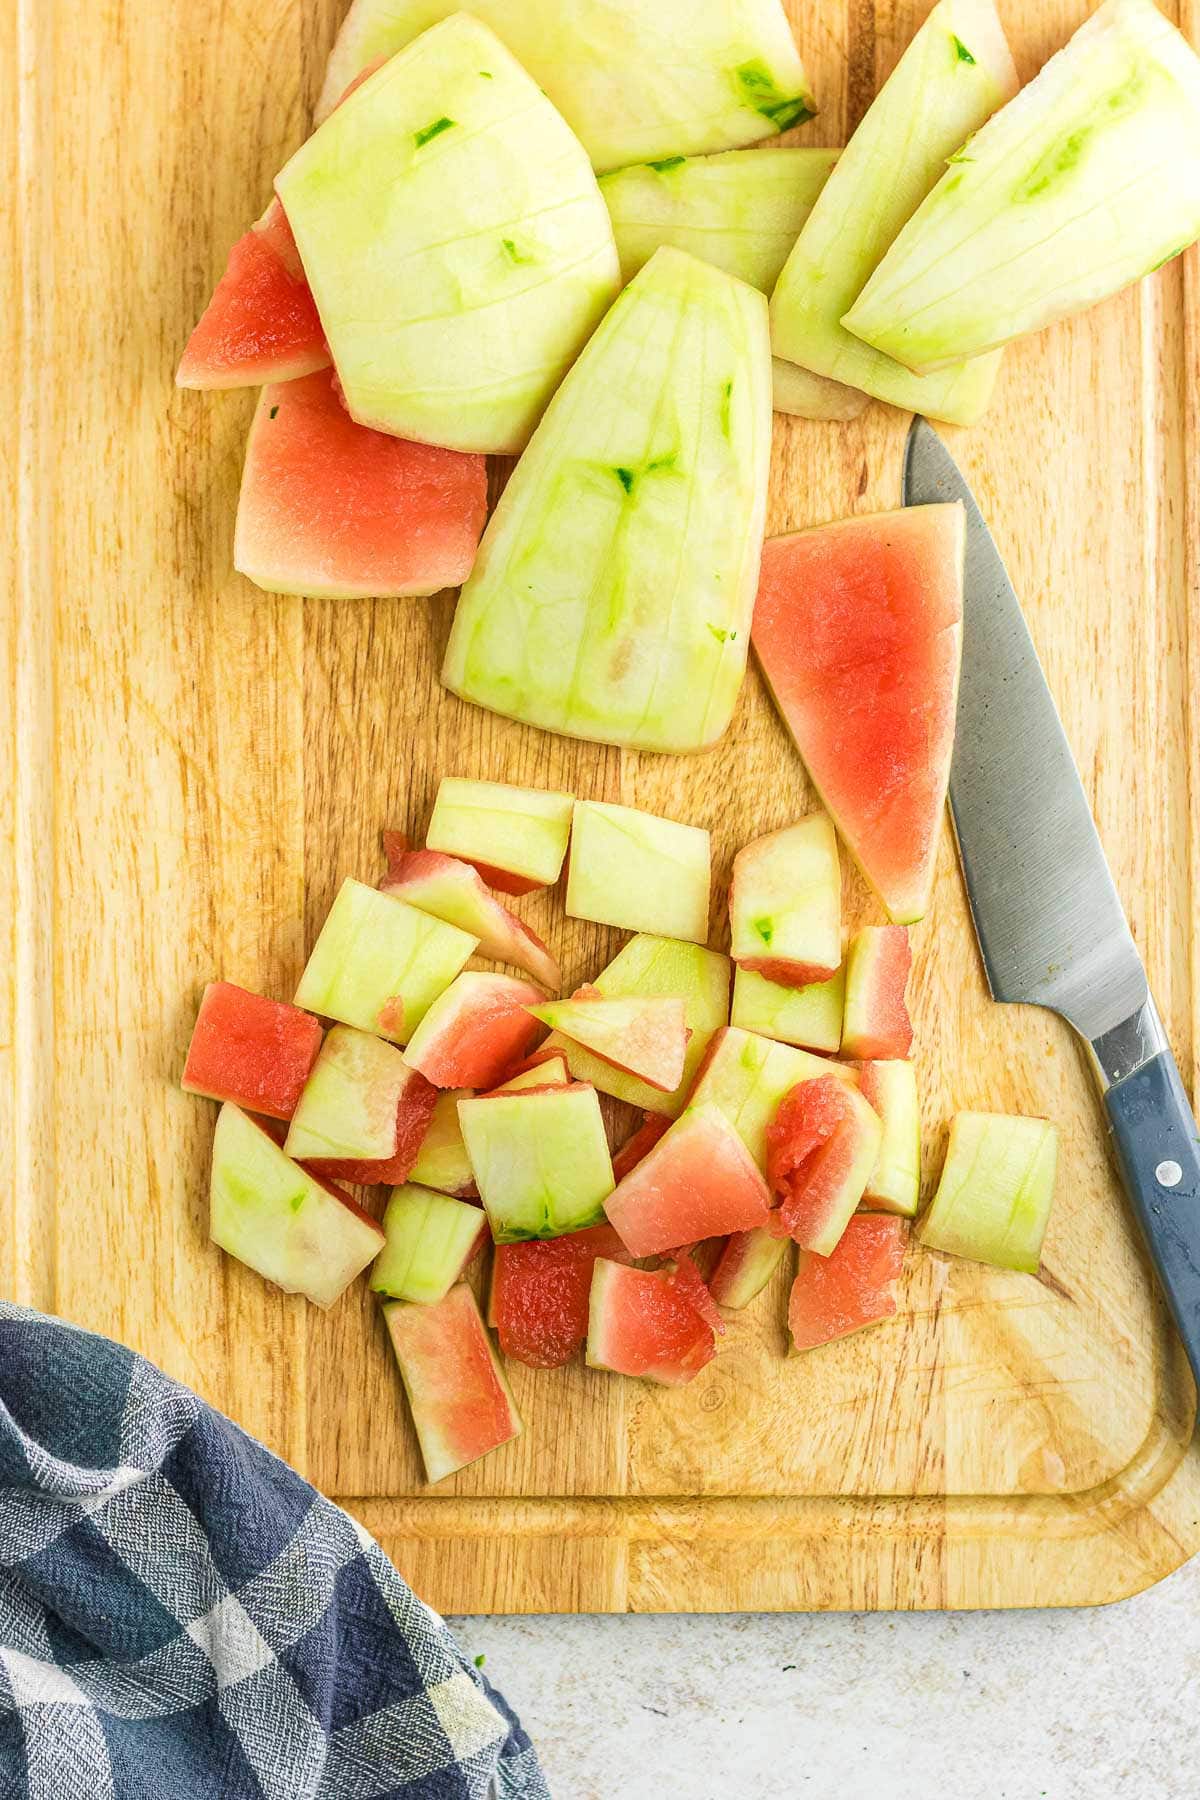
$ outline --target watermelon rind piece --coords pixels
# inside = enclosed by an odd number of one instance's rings
[[[459,1121],[475,1178],[496,1243],[563,1235],[604,1221],[604,1202],[614,1187],[607,1138],[596,1092],[586,1084],[574,1083],[568,1087],[471,1098],[459,1102]]]
[[[915,1217],[919,1207],[921,1164],[921,1125],[916,1070],[909,1060],[866,1060],[859,1064],[859,1084],[864,1097],[880,1118],[883,1130],[877,1162],[865,1189],[862,1204],[867,1210],[891,1212],[904,1217]]]
[[[729,1310],[742,1310],[768,1285],[788,1250],[789,1239],[759,1227],[731,1234],[709,1281],[712,1298]]]
[[[767,1133],[767,1177],[780,1200],[779,1224],[803,1249],[830,1256],[863,1198],[869,1180],[876,1165],[882,1140],[882,1123],[857,1086],[835,1082],[828,1072],[822,1079],[803,1082],[788,1093]]]
[[[458,1113],[459,1100],[472,1097],[472,1089],[445,1090],[438,1095],[431,1120],[410,1173],[410,1179],[417,1185],[459,1196],[475,1193],[474,1175],[462,1136]]]
[[[941,836],[954,736],[961,662],[965,516],[960,503],[952,502],[859,517],[765,541],[753,629],[754,648],[768,687],[817,791],[858,867],[896,925],[916,922],[927,909]]]
[[[540,1034],[537,1019],[530,1016],[529,1008],[544,997],[532,983],[499,973],[470,970],[461,973],[433,1000],[406,1045],[406,1060],[438,1088],[492,1088],[524,1059]]]
[[[924,1247],[1003,1268],[1036,1274],[1052,1205],[1057,1171],[1058,1128],[1044,1119],[964,1111],[952,1121],[946,1158],[938,1188],[917,1230]]]
[[[469,1285],[459,1282],[435,1305],[392,1300],[381,1308],[408,1400],[428,1480],[433,1484],[518,1437],[524,1429],[509,1386]]]
[[[850,1220],[839,1242],[828,1257],[802,1251],[789,1301],[788,1318],[791,1337],[789,1356],[827,1344],[896,1315],[897,1309],[896,1289],[907,1247],[909,1229],[901,1219],[861,1214]]]
[[[426,838],[426,848],[458,856],[479,868],[488,885],[515,894],[557,883],[566,854],[574,805],[574,797],[566,793],[446,776],[440,783]]]
[[[471,11],[490,26],[537,81],[582,140],[597,170],[611,169],[644,160],[737,148],[802,123],[816,110],[810,86],[780,0],[624,0],[473,0]],[[379,58],[392,55],[435,22],[458,10],[458,0],[353,0],[331,54],[316,114],[319,121],[330,114],[353,76]]]
[[[845,1009],[842,1038],[842,1054],[856,1060],[902,1060],[910,1054],[913,1031],[906,1000],[906,987],[913,957],[907,928],[899,925],[865,926],[850,937],[845,963]]]
[[[254,1113],[283,1120],[292,1118],[320,1051],[323,1035],[319,1021],[303,1010],[249,991],[226,981],[206,985],[189,1046],[180,1086],[187,1092],[234,1104]]]
[[[433,1001],[452,983],[476,948],[477,940],[468,933],[348,877],[342,885],[310,955],[295,995],[295,1005],[402,1045],[408,1041]]]
[[[802,1048],[833,1055],[840,1049],[844,1006],[845,966],[827,980],[799,988],[775,983],[755,971],[740,967],[735,970],[731,1019],[733,1026]]]
[[[653,1148],[636,1164],[605,1202],[605,1212],[632,1256],[649,1257],[712,1237],[765,1226],[772,1199],[762,1174],[734,1125],[718,1105],[701,1105],[688,1108]]]
[[[821,422],[848,422],[860,417],[870,403],[871,396],[860,390],[816,373],[777,356],[772,360],[772,403],[774,412]]]
[[[488,1323],[497,1330],[503,1355],[535,1368],[561,1367],[577,1354],[587,1336],[589,1294],[594,1263],[599,1256],[623,1263],[630,1260],[615,1230],[606,1224],[554,1238],[496,1245],[489,1288]]]
[[[477,955],[522,968],[547,988],[557,992],[561,985],[561,971],[542,939],[489,892],[475,865],[443,853],[427,850],[405,850],[393,856],[381,890],[473,934],[478,940]]]
[[[399,1049],[375,1035],[336,1024],[328,1033],[290,1124],[284,1148],[288,1155],[299,1161],[386,1161],[396,1150],[397,1110],[401,1096],[414,1077]]]
[[[939,0],[869,109],[817,199],[780,276],[771,300],[772,337],[776,355],[824,376],[863,390],[883,401],[953,423],[973,424],[989,406],[999,367],[996,355],[955,365],[923,378],[847,331],[841,321],[885,255],[894,238],[938,180],[948,158],[1018,89],[1016,71],[992,0]]]
[[[665,1092],[674,1092],[682,1079],[687,1040],[686,1011],[682,997],[605,997],[591,990],[564,1000],[542,1004],[530,1010],[541,1023],[580,1044],[615,1066],[637,1076]]]
[[[471,570],[488,508],[485,458],[392,436],[355,423],[343,406],[328,370],[273,384],[263,388],[251,424],[243,467],[234,538],[234,566],[264,591],[324,598],[421,597],[461,584]]]
[[[383,1222],[386,1243],[370,1272],[371,1290],[395,1299],[430,1305],[442,1299],[460,1277],[488,1237],[486,1219],[479,1207],[459,1199],[409,1183],[395,1189],[389,1199]]]
[[[928,371],[987,352],[1112,295],[1169,260],[1200,236],[1200,57],[1150,0],[1105,0],[1059,53],[956,154],[937,185],[905,225],[843,319],[857,337],[915,370]]]
[[[772,417],[766,303],[759,292],[679,250],[660,249],[623,291],[559,388],[485,531],[473,573],[462,590],[442,670],[444,685],[461,697],[547,731],[649,751],[692,752],[712,746],[726,731],[742,684],[764,526]]]
[[[565,907],[568,916],[656,935],[705,943],[708,936],[711,871],[711,842],[708,830],[629,807],[596,801],[579,801],[575,805]]]
[[[716,1354],[713,1327],[698,1312],[668,1270],[642,1270],[599,1257],[593,1267],[585,1361],[591,1367],[672,1386],[686,1385]]]
[[[210,1188],[210,1235],[214,1243],[287,1293],[302,1294],[319,1307],[329,1308],[383,1248],[384,1236],[376,1222],[346,1193],[312,1174],[290,1159],[261,1125],[228,1103],[219,1114],[214,1136]]]
[[[856,1086],[857,1076],[853,1068],[744,1030],[728,1027],[715,1034],[688,1103],[693,1106],[717,1105],[736,1128],[760,1169],[765,1173],[767,1165],[767,1132],[785,1095],[799,1083],[830,1076]]]
[[[551,1054],[541,1059],[540,1054],[527,1066],[490,1091],[492,1096],[543,1087],[567,1087],[571,1081],[565,1058],[561,1055]]]
[[[734,858],[729,901],[733,962],[787,986],[804,987],[833,979],[842,963],[841,895],[842,889],[839,851],[833,822],[825,812],[814,812],[796,823],[749,842]]]
[[[716,1031],[727,1024],[729,1016],[730,964],[727,956],[697,944],[649,934],[636,934],[591,984],[605,997],[629,996],[683,998],[689,1038],[685,1051],[683,1078],[674,1093],[666,1094],[607,1062],[561,1034],[551,1033],[542,1048],[563,1052],[574,1078],[645,1112],[675,1117],[684,1109],[697,1073]]]
[[[385,63],[339,105],[282,169],[275,184],[293,231],[352,418],[379,430],[463,451],[516,453],[524,447],[544,407],[618,290],[619,268],[608,215],[584,150],[549,100],[485,24],[461,11],[437,24]]]

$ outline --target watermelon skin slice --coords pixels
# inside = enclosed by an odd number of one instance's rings
[[[953,747],[962,642],[962,587],[965,523],[958,502],[860,518],[766,541],[753,628],[754,649],[779,711],[842,838],[894,923],[909,924],[924,916],[933,879]]]
[[[851,937],[846,959],[846,990],[842,1050],[846,1057],[862,1061],[902,1061],[910,1055],[914,1033],[906,1002],[906,988],[912,962],[911,944],[906,926],[865,926]]]
[[[689,1383],[715,1356],[715,1333],[669,1270],[645,1271],[598,1257],[593,1266],[586,1359],[589,1366],[676,1387]]]
[[[860,1202],[876,1164],[882,1139],[882,1123],[857,1088],[830,1076],[800,1083],[786,1095],[767,1133],[768,1182],[782,1203],[770,1219],[770,1228],[794,1239],[803,1248],[824,1256],[831,1254]]]
[[[267,999],[225,981],[206,986],[189,1047],[181,1084],[184,1090],[284,1122],[293,1116],[321,1048],[323,1029],[316,1018],[296,1006]]]
[[[389,871],[380,889],[467,931],[479,939],[478,955],[522,968],[546,988],[557,992],[561,985],[561,970],[542,939],[491,895],[475,865],[437,851],[397,849],[394,843],[389,851]]]
[[[664,246],[621,293],[557,391],[485,530],[475,569],[461,592],[441,679],[459,697],[545,731],[642,750],[687,753],[709,748],[725,734],[742,684],[765,516],[772,418],[766,302],[759,292],[682,252]]]
[[[474,1097],[472,1089],[449,1089],[438,1094],[431,1119],[407,1179],[421,1186],[462,1198],[479,1196],[461,1131],[458,1110],[458,1101]]]
[[[427,849],[448,853],[474,865],[488,887],[515,897],[556,884],[566,855],[574,808],[573,796],[561,792],[446,776],[440,783],[426,838]]]
[[[324,371],[266,386],[261,395],[250,429],[239,499],[234,545],[234,567],[265,591],[330,598],[427,596],[462,583],[471,570],[487,513],[486,459],[390,436],[355,423],[340,402],[331,372]]]
[[[490,1311],[504,1354],[531,1367],[547,1369],[563,1366],[579,1352],[587,1337],[590,1294],[594,1263],[599,1256],[625,1265],[631,1259],[612,1226],[600,1225],[557,1238],[497,1245],[494,1256]]]
[[[491,972],[465,971],[433,1002],[406,1047],[406,1060],[437,1088],[494,1088],[529,1053],[539,1033],[539,1025],[528,1009],[542,998],[541,991],[528,982]]]
[[[605,1212],[633,1257],[645,1258],[705,1239],[766,1224],[770,1210],[770,1194],[761,1173],[734,1126],[717,1107],[690,1108],[624,1178],[605,1202]]]
[[[279,200],[274,198],[262,218],[233,245],[225,270],[204,313],[191,334],[175,377],[178,387],[205,390],[287,382],[327,367],[331,361],[320,320],[287,219]]]
[[[397,1048],[372,1035],[336,1024],[329,1032],[291,1122],[284,1148],[287,1154],[317,1174],[333,1180],[367,1185],[403,1183],[408,1177],[432,1118],[438,1090],[407,1064]]]
[[[908,1242],[908,1228],[903,1220],[885,1215],[861,1214],[850,1220],[840,1241],[829,1256],[802,1253],[789,1301],[788,1320],[795,1351],[812,1349],[895,1315],[897,1310],[896,1287]]]
[[[408,1399],[429,1483],[437,1482],[520,1435],[524,1428],[470,1287],[459,1282],[435,1305],[393,1301],[382,1309]]]
[[[763,1227],[730,1235],[708,1285],[713,1299],[730,1310],[741,1310],[767,1286],[787,1251],[788,1240]]]

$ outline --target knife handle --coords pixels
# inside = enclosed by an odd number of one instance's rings
[[[1108,1088],[1103,1096],[1125,1185],[1194,1374],[1200,1388],[1200,1134],[1173,1055],[1168,1047]]]

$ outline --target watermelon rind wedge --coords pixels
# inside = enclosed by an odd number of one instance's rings
[[[398,435],[465,451],[514,453],[523,448],[544,407],[617,291],[620,273],[608,215],[584,151],[555,108],[485,24],[460,12],[425,33],[366,79],[295,153],[275,185],[292,228],[350,413],[358,422]]]
[[[736,148],[802,123],[816,109],[809,83],[780,0],[566,0],[473,0],[471,11],[494,30],[543,89],[580,137],[597,169],[610,169],[647,159]],[[333,48],[317,110],[318,121],[329,115],[352,78],[369,64],[400,49],[426,28],[458,10],[459,0],[354,0]]]
[[[390,1300],[382,1310],[410,1407],[429,1482],[437,1482],[520,1435],[524,1427],[471,1288],[460,1281],[435,1305]]]
[[[1100,301],[1165,263],[1200,236],[1200,57],[1150,0],[1106,0],[1031,82],[963,147],[897,238],[844,318],[846,327],[864,341],[916,370],[929,371],[986,352]]]
[[[461,594],[442,670],[444,685],[461,697],[544,730],[643,750],[692,752],[714,745],[727,728],[742,684],[765,514],[771,431],[770,360],[765,299],[759,292],[679,250],[661,248],[624,290],[558,390],[485,531],[476,565]]]
[[[556,883],[567,851],[574,804],[573,796],[561,792],[446,776],[441,779],[426,838],[426,848],[457,856],[476,865],[488,886],[515,895]]]
[[[882,1136],[878,1157],[864,1193],[862,1205],[866,1210],[891,1212],[904,1217],[915,1217],[919,1206],[921,1166],[921,1122],[915,1066],[908,1060],[873,1060],[860,1063],[859,1078],[862,1094],[882,1121]]]
[[[416,1184],[457,1196],[471,1195],[476,1192],[473,1172],[462,1136],[458,1113],[459,1100],[472,1097],[472,1091],[466,1088],[439,1092],[428,1128],[420,1145],[417,1158],[410,1172],[410,1179]]]
[[[1053,1200],[1057,1167],[1058,1131],[1045,1119],[964,1111],[952,1121],[946,1159],[936,1192],[917,1232],[925,1248],[1036,1275]]]
[[[438,1303],[465,1271],[488,1237],[486,1218],[478,1205],[412,1184],[396,1187],[389,1199],[383,1222],[386,1243],[370,1272],[370,1290],[389,1297],[424,1304]]]
[[[396,1153],[397,1109],[404,1093],[413,1081],[413,1072],[398,1049],[377,1036],[337,1024],[328,1033],[290,1123],[284,1147],[288,1155],[300,1161],[385,1161]]]
[[[606,1133],[595,1089],[576,1082],[570,1086],[464,1099],[458,1109],[463,1138],[496,1243],[557,1236],[604,1222],[604,1202],[614,1186]]]
[[[798,988],[777,983],[755,971],[739,967],[735,972],[731,1018],[732,1025],[795,1046],[827,1054],[837,1054],[841,1045],[845,983],[844,967],[830,979]]]
[[[820,194],[780,276],[770,304],[775,355],[891,403],[945,421],[969,425],[982,416],[991,398],[999,366],[995,356],[953,365],[937,375],[921,377],[848,332],[841,322],[900,230],[938,180],[947,160],[1018,87],[1015,68],[992,0],[939,0],[869,109]]]
[[[598,801],[578,801],[575,805],[565,905],[568,916],[702,944],[708,937],[711,873],[711,843],[709,830],[630,807]]]
[[[772,362],[772,398],[774,411],[791,416],[826,422],[847,422],[859,417],[870,403],[870,395],[861,390],[831,379],[776,356]]]

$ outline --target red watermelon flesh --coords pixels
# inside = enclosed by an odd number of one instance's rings
[[[710,1237],[765,1224],[770,1216],[770,1194],[761,1174],[735,1127],[716,1106],[691,1107],[670,1128],[657,1145],[628,1173],[605,1202],[607,1216],[634,1257],[647,1257]]]
[[[409,1401],[429,1481],[436,1482],[519,1435],[523,1427],[470,1288],[459,1282],[436,1304],[391,1301],[382,1308]]]
[[[487,885],[496,891],[505,893],[512,897],[521,897],[541,889],[544,884],[477,859],[463,858],[472,863]]]
[[[727,1330],[725,1320],[692,1255],[687,1252],[679,1252],[667,1270],[676,1289],[688,1302],[717,1335],[723,1336]]]
[[[958,502],[868,516],[766,541],[751,637],[764,675],[816,788],[863,873],[896,923],[911,923],[926,911],[937,852],[953,743],[961,651],[964,514]]]
[[[186,1091],[233,1104],[246,1111],[285,1121],[291,1119],[318,1054],[323,1036],[321,1024],[310,1014],[290,1004],[273,1001],[225,981],[206,986],[190,1043],[181,1084]]]
[[[668,1270],[645,1271],[600,1257],[594,1263],[590,1299],[586,1359],[590,1366],[670,1385],[685,1385],[715,1356],[715,1334]]]
[[[267,591],[328,597],[421,596],[462,584],[472,567],[486,514],[486,458],[400,439],[356,424],[339,402],[330,371],[264,387],[251,427],[238,506],[233,559],[238,570]]]
[[[318,1174],[354,1184],[399,1186],[406,1182],[417,1160],[432,1119],[439,1090],[416,1070],[410,1070],[408,1079],[397,1100],[395,1149],[392,1157],[383,1161],[321,1160],[305,1159],[303,1166]]]
[[[602,1224],[556,1238],[497,1245],[495,1249],[490,1308],[504,1354],[534,1368],[556,1368],[575,1357],[586,1339],[593,1266],[598,1256],[623,1264],[630,1260],[614,1228]]]
[[[906,987],[913,960],[907,927],[891,925],[862,928],[851,938],[846,957],[845,1016],[841,1052],[847,1058],[866,1061],[904,1060],[910,1055],[914,1033],[906,1001]]]
[[[907,1244],[907,1225],[898,1217],[862,1213],[851,1219],[838,1245],[828,1257],[803,1253],[791,1293],[787,1316],[796,1350],[810,1349],[894,1315],[897,1310],[895,1290]]]
[[[195,389],[218,389],[288,381],[330,366],[330,354],[287,218],[278,199],[273,199],[263,217],[233,245],[225,270],[184,351],[176,377],[178,386]]]
[[[491,972],[465,971],[431,1005],[405,1048],[405,1059],[437,1087],[490,1090],[501,1084],[532,1048],[541,1028],[527,1009],[543,996],[531,983]]]
[[[671,1128],[672,1120],[664,1115],[645,1113],[643,1124],[624,1144],[612,1159],[614,1184],[619,1184],[630,1171],[637,1166]]]
[[[767,1170],[769,1183],[782,1202],[769,1221],[771,1230],[793,1238],[804,1248],[825,1256],[833,1251],[864,1193],[877,1159],[882,1133],[880,1120],[858,1090],[843,1080],[830,1076],[799,1083],[785,1096],[772,1123],[767,1128]]]

